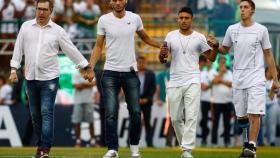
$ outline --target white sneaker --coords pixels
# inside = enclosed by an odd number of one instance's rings
[[[137,153],[132,153],[131,158],[141,158],[141,156],[139,152]]]
[[[189,151],[183,151],[182,156],[181,154],[181,158],[193,158],[193,157]]]
[[[113,150],[109,150],[103,157],[104,158],[119,158],[117,151]]]
[[[131,158],[141,158],[141,156],[139,150],[139,146],[137,145],[130,145],[131,154]]]

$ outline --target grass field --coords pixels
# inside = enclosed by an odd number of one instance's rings
[[[78,148],[80,149],[74,148],[52,148],[52,154],[53,158],[102,158],[102,155],[106,152],[106,148]],[[241,149],[235,148],[196,148],[193,152],[194,158],[237,158]],[[180,158],[180,148],[142,148],[141,151],[142,158]],[[0,158],[30,158],[34,153],[36,149],[34,148],[12,148],[0,147]],[[264,147],[258,148],[258,152],[257,158],[280,158],[280,148],[275,148]],[[130,152],[128,148],[120,148],[119,154],[120,158],[130,158]]]

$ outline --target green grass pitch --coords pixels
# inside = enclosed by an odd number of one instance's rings
[[[102,158],[102,155],[106,152],[107,148],[62,148],[56,147],[52,149],[52,158]],[[237,148],[196,148],[193,152],[194,158],[238,158],[239,152],[240,154],[241,149]],[[141,148],[141,154],[142,158],[180,158],[181,152],[179,148]],[[16,148],[0,147],[0,158],[31,158],[35,152],[36,148]],[[269,147],[259,147],[257,150],[257,158],[280,158],[280,147],[271,148]],[[120,158],[130,158],[130,152],[129,148],[120,148],[119,153]]]

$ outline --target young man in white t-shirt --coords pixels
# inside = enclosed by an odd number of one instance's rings
[[[280,86],[277,77],[277,73],[275,64],[271,49],[268,32],[266,27],[253,21],[252,17],[255,11],[255,3],[251,0],[241,0],[240,7],[240,12],[241,22],[230,26],[227,30],[224,39],[222,46],[219,47],[219,52],[226,54],[232,46],[234,52],[233,75],[233,101],[238,119],[238,123],[243,129],[244,145],[240,158],[249,157],[256,157],[256,143],[259,131],[261,115],[265,114],[265,68],[264,59],[273,77],[273,83],[272,90],[278,89]],[[247,129],[250,124],[249,135],[249,141],[247,137]]]
[[[182,158],[192,158],[191,152],[195,145],[197,118],[199,112],[200,102],[201,89],[200,80],[199,57],[202,54],[212,61],[214,61],[217,55],[216,50],[211,50],[211,47],[207,43],[206,39],[204,35],[193,30],[192,27],[193,13],[190,8],[184,7],[179,11],[178,16],[178,20],[179,29],[168,33],[164,41],[167,42],[167,47],[162,47],[160,57],[165,57],[162,54],[170,53],[172,57],[171,61],[170,74],[170,79],[167,91],[168,101],[172,124],[174,128],[177,139],[183,151]]]
[[[141,111],[139,103],[140,82],[137,75],[137,64],[135,54],[135,41],[134,37],[135,33],[146,43],[159,49],[161,44],[153,40],[145,33],[142,21],[139,15],[133,13],[125,10],[125,6],[127,5],[127,0],[111,0],[110,3],[113,11],[100,17],[97,27],[97,34],[96,43],[91,56],[90,63],[94,69],[96,63],[101,56],[103,45],[105,42],[106,54],[106,58],[103,75],[101,81],[104,102],[106,113],[106,139],[108,146],[108,151],[102,158],[107,158],[118,157],[118,136],[117,127],[118,121],[117,117],[118,111],[118,95],[121,88],[123,89],[125,96],[130,116],[130,123],[129,140],[132,157],[136,158],[140,157],[139,148],[138,146],[140,138],[141,122]],[[84,76],[92,80],[95,75],[92,72]]]

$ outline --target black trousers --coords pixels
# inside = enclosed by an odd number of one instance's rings
[[[151,121],[151,113],[152,105],[140,105],[142,114],[143,114],[143,118],[145,127],[146,135],[145,139],[148,147],[152,147],[153,145],[153,132],[150,121]]]
[[[211,138],[212,144],[217,144],[218,142],[218,131],[219,125],[220,115],[223,114],[223,118],[224,132],[224,142],[225,144],[229,144],[230,142],[230,121],[232,110],[232,103],[219,104],[215,104],[214,102],[213,107],[213,111],[214,117],[213,115],[212,133],[212,140]]]
[[[206,143],[207,139],[207,137],[210,131],[209,128],[207,124],[208,124],[209,116],[208,116],[210,109],[211,105],[210,102],[205,101],[201,101],[201,107],[202,117],[200,123],[200,125],[202,133],[201,132],[202,143]]]

